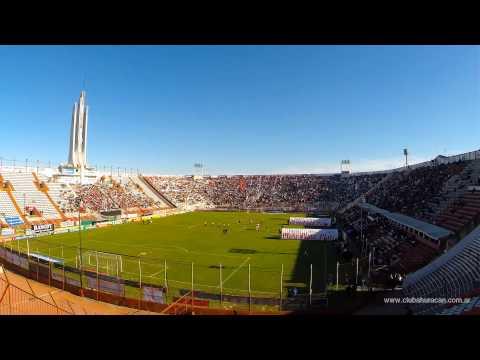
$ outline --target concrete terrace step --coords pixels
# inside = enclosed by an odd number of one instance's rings
[[[463,225],[464,224],[468,221],[466,220],[461,217],[460,217],[453,215],[444,215],[438,218],[438,222],[447,222],[449,221],[456,222]]]
[[[459,230],[462,227],[454,226],[456,225],[452,225],[448,223],[441,223],[441,226],[447,229],[455,232]]]
[[[470,209],[462,208],[455,213],[458,215],[460,215],[468,217],[473,217],[479,213],[479,211],[472,210]]]

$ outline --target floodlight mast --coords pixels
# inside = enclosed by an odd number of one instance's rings
[[[194,165],[193,165],[195,170],[194,171],[195,175],[197,172],[196,168],[197,169],[202,169],[197,171],[199,171],[198,175],[200,175],[200,173],[203,177],[204,175],[204,164],[202,163],[194,163]]]
[[[346,173],[350,173],[350,160],[346,159],[348,160],[341,160],[340,165],[340,172],[341,174]]]

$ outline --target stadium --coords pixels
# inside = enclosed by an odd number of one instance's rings
[[[405,166],[369,172],[352,172],[349,160],[342,160],[339,172],[327,174],[205,175],[197,163],[195,174],[179,176],[143,172],[138,169],[91,166],[87,160],[87,147],[89,112],[86,91],[81,91],[79,99],[74,103],[69,132],[68,162],[60,164],[0,158],[0,314],[99,314],[103,313],[177,315],[381,314],[444,315],[480,315],[480,150],[451,155],[439,155],[427,161],[409,164],[408,150],[404,148]]]

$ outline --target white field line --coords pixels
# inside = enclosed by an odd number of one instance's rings
[[[235,273],[241,269],[246,262],[250,260],[250,257],[247,257],[237,268],[230,273],[228,277],[223,280],[221,284],[223,285],[226,281],[230,279]],[[217,286],[220,287],[220,286],[221,285]]]
[[[190,253],[195,254],[204,255],[215,256],[227,258],[239,258],[243,256],[241,255],[232,255],[220,254],[204,252],[192,251],[190,251]]]
[[[178,251],[178,249],[179,249],[185,252],[189,252],[189,250],[185,248],[177,246],[173,246],[157,247],[137,245],[127,244],[122,244],[122,246],[129,247],[144,249],[151,249],[169,251]],[[93,240],[89,239],[88,241],[91,242],[103,244],[111,244],[110,242],[98,240]]]
[[[160,274],[164,273],[164,271],[166,270],[162,269],[161,270],[150,275],[146,275],[146,277],[156,277],[156,275],[160,275]]]

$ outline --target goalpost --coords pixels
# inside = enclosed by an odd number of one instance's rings
[[[83,267],[88,269],[92,271],[96,271],[98,269],[99,272],[112,276],[116,276],[118,277],[120,273],[123,273],[123,260],[121,255],[97,251],[93,251],[89,250],[82,253],[82,263]]]

